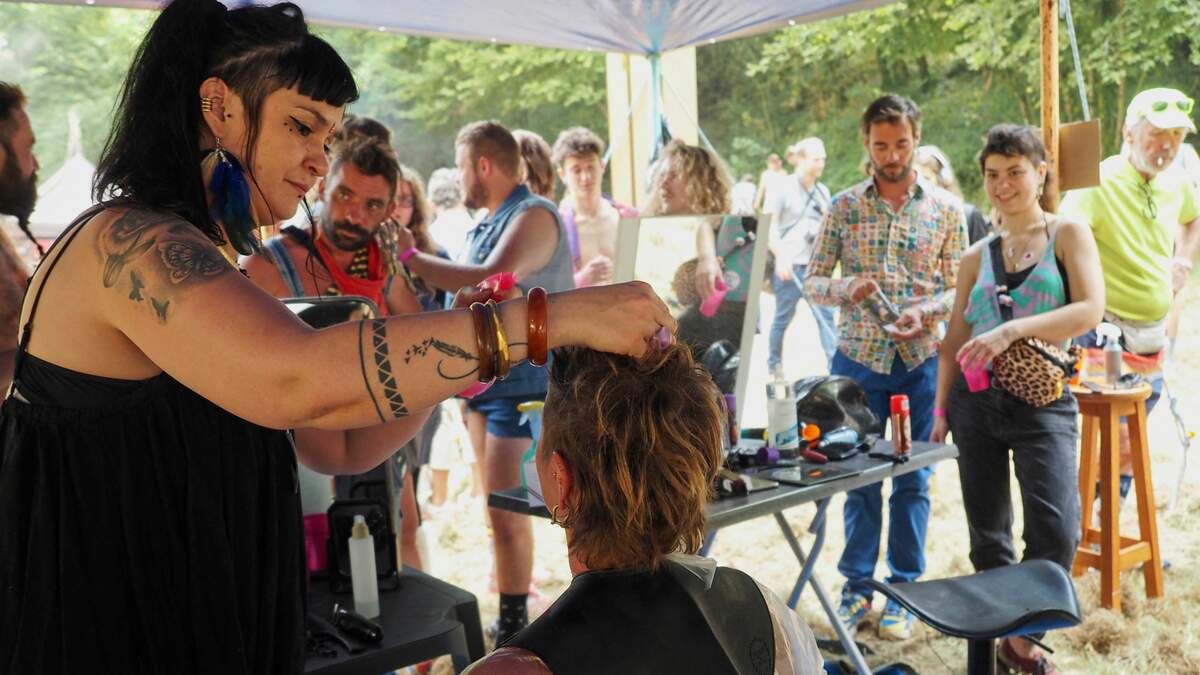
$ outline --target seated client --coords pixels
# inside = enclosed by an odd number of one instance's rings
[[[723,420],[714,383],[683,346],[649,352],[642,360],[612,357],[588,350],[556,350],[552,363],[537,468],[546,503],[566,536],[572,584],[543,615],[469,670],[472,675],[634,673],[747,674],[821,672],[821,662],[811,631],[773,594],[745,574],[696,555],[705,533],[705,509],[721,459]]]

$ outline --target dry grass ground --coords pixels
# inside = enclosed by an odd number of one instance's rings
[[[1046,640],[1056,651],[1055,662],[1064,672],[1112,674],[1200,673],[1200,490],[1200,452],[1193,453],[1179,501],[1171,511],[1164,510],[1180,469],[1180,447],[1165,401],[1149,418],[1156,500],[1160,505],[1158,523],[1162,555],[1171,565],[1165,576],[1165,598],[1147,600],[1140,571],[1127,572],[1122,579],[1123,607],[1119,614],[1098,608],[1099,575],[1093,572],[1074,579],[1086,618],[1079,627],[1050,634]],[[496,595],[488,590],[491,559],[480,504],[466,500],[427,525],[434,547],[433,573],[478,595],[485,627],[496,616]],[[786,598],[799,567],[771,518],[764,518],[720,531],[711,554],[723,563],[742,568]],[[942,462],[931,481],[932,507],[928,532],[926,579],[971,573],[956,463]],[[962,673],[966,645],[920,625],[910,641],[892,644],[875,638],[873,624],[858,635],[875,653],[867,659],[873,665],[902,660],[923,673]],[[1170,381],[1192,429],[1200,429],[1200,279],[1193,279],[1189,315],[1185,316]],[[562,531],[543,520],[534,519],[536,569],[544,592],[551,598],[564,589],[570,580]],[[802,304],[786,341],[785,370],[793,378],[819,371],[822,367],[811,315]],[[835,567],[842,545],[842,499],[836,497],[829,511],[828,537],[815,573],[832,595],[843,583]],[[744,422],[747,427],[764,423],[762,385],[765,380],[765,334],[756,339],[753,362],[759,365],[752,376]],[[832,637],[832,630],[811,591],[805,591],[797,610],[819,637]],[[815,508],[806,505],[786,513],[797,533],[806,528]],[[469,472],[461,466],[452,473],[453,490],[464,495],[469,485]],[[1123,512],[1122,527],[1131,533],[1138,526],[1131,502]],[[1015,534],[1019,543],[1021,511],[1014,478]],[[883,602],[877,597],[872,622],[876,621]],[[886,575],[886,562],[881,558],[876,574]],[[439,663],[439,671],[449,672],[447,663]],[[762,308],[770,316],[770,298]],[[811,544],[811,536],[804,536],[801,544]]]

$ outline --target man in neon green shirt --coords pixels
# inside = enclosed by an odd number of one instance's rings
[[[1100,166],[1101,182],[1097,187],[1069,192],[1059,210],[1090,224],[1099,250],[1106,291],[1106,321],[1117,323],[1123,329],[1122,346],[1128,352],[1146,356],[1159,355],[1166,346],[1166,317],[1188,278],[1200,241],[1200,208],[1193,185],[1178,171],[1168,171],[1187,134],[1197,130],[1190,116],[1195,102],[1177,90],[1157,87],[1137,94],[1127,107],[1122,154],[1105,159]],[[1121,424],[1122,498],[1127,492],[1131,479],[1127,426]],[[1146,404],[1148,413],[1158,401],[1162,387],[1161,369],[1148,374],[1154,392]],[[1094,330],[1076,341],[1086,346],[1097,346]]]

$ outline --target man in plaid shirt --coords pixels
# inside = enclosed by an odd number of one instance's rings
[[[967,240],[964,211],[961,200],[919,177],[911,164],[921,136],[919,108],[905,96],[886,95],[872,102],[862,116],[861,129],[873,177],[837,195],[824,222],[805,279],[807,295],[814,304],[841,307],[837,352],[830,372],[852,378],[864,387],[870,407],[881,420],[889,419],[891,395],[904,393],[909,397],[913,440],[927,441],[932,427],[938,349],[937,324],[951,314],[958,265]],[[873,576],[879,552],[882,523],[881,484],[874,484],[848,493],[844,509],[846,544],[838,569],[847,578],[838,614],[848,630],[854,631],[870,610],[871,592],[864,583]],[[929,467],[894,478],[889,503],[888,582],[912,582],[924,571],[924,545],[929,509],[928,483]],[[889,599],[879,623],[879,635],[900,641],[911,636],[911,614]],[[899,319],[885,328],[861,302],[878,292],[901,309]],[[840,262],[841,279],[830,278]]]

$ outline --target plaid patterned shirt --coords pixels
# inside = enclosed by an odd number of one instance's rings
[[[948,317],[953,307],[957,269],[967,241],[964,207],[958,198],[920,178],[910,187],[908,200],[898,212],[879,196],[873,178],[837,194],[823,224],[807,272],[805,284],[808,299],[818,305],[842,306],[838,327],[840,351],[850,359],[878,373],[889,374],[897,353],[910,371],[938,352],[938,340],[928,328]],[[848,288],[855,277],[873,278],[885,295],[901,309],[919,304],[923,311],[927,331],[913,340],[893,341],[866,310],[849,302]],[[839,280],[830,278],[839,261],[843,273]]]

